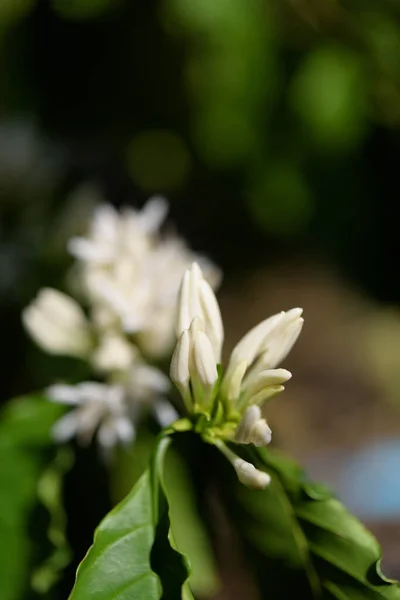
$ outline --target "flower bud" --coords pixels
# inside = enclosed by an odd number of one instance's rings
[[[203,322],[198,318],[194,318],[189,329],[190,349],[189,368],[192,385],[192,391],[194,400],[196,404],[202,407],[207,407],[212,397],[213,390],[218,378],[218,374],[216,361],[212,345],[209,339],[203,330]]]
[[[37,344],[50,353],[86,357],[92,346],[90,329],[84,313],[79,305],[69,296],[51,288],[44,288],[39,293],[37,297],[23,312],[22,316],[23,322],[28,331]]]
[[[185,273],[182,282],[179,296],[177,326],[176,325],[177,335],[180,335],[183,330],[189,328],[192,322],[196,317],[200,318],[203,324],[204,330],[212,345],[216,362],[220,362],[222,346],[224,334],[222,320],[217,300],[211,287],[204,278],[201,270],[197,263],[193,263],[191,267]]]
[[[267,424],[265,419],[261,418],[261,411],[259,407],[253,404],[246,409],[238,426],[235,433],[235,442],[246,444],[252,443],[256,446],[264,446],[269,444],[271,440],[271,430]]]
[[[255,468],[251,463],[247,462],[240,458],[236,458],[233,462],[233,465],[236,471],[239,481],[248,487],[252,489],[260,490],[265,488],[269,484],[271,480],[270,476],[266,473]]]

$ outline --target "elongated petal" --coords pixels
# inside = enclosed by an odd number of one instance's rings
[[[111,261],[113,257],[113,251],[111,247],[93,242],[90,240],[80,237],[73,237],[68,242],[67,248],[70,254],[76,258],[82,261],[94,263],[106,263]]]
[[[277,385],[273,386],[270,386],[261,390],[261,391],[251,397],[248,401],[252,403],[252,404],[256,404],[260,406],[266,402],[271,399],[279,393],[281,393],[285,389],[283,385]],[[243,403],[244,405],[248,402],[246,398]]]
[[[273,369],[284,360],[297,340],[302,329],[304,321],[301,317],[301,309],[294,309],[286,313],[284,319],[279,323],[265,340],[262,346],[262,359],[263,367],[267,369]]]
[[[170,369],[170,375],[172,380],[180,391],[188,409],[190,408],[191,400],[191,396],[189,384],[190,378],[189,366],[190,350],[190,346],[189,331],[184,330],[179,339],[172,357]]]
[[[175,408],[168,401],[161,399],[157,399],[154,403],[154,410],[157,420],[161,427],[166,427],[170,425],[179,418],[179,415]]]
[[[249,399],[254,395],[266,388],[282,384],[291,379],[292,375],[290,372],[285,369],[268,369],[250,374],[243,384],[242,388],[247,399]]]
[[[227,372],[229,373],[236,368],[237,364],[245,360],[250,365],[258,355],[261,347],[266,337],[282,319],[285,313],[281,312],[263,321],[249,331],[238,343],[233,350],[231,356]]]
[[[105,384],[93,381],[86,381],[77,385],[76,387],[83,403],[93,402],[98,403],[109,394],[110,389],[117,386],[109,386]]]
[[[227,375],[230,375],[238,363],[243,360],[247,360],[249,365],[258,359],[262,354],[262,364],[258,370],[272,369],[284,359],[292,347],[300,333],[304,321],[301,317],[302,309],[297,308],[289,311],[277,314],[265,320],[248,332],[237,345],[234,349],[227,370]]]
[[[80,392],[78,386],[73,386],[61,384],[56,384],[51,386],[46,389],[46,394],[52,401],[63,404],[70,405],[77,405],[81,403],[81,397]]]
[[[197,375],[203,387],[208,388],[214,386],[218,378],[217,365],[212,345],[206,334],[201,331],[197,331],[194,338],[193,353],[194,363]]]
[[[242,381],[248,366],[247,360],[243,360],[243,361],[237,364],[236,367],[224,376],[221,388],[221,393],[229,402],[233,403],[238,400],[241,392]]]
[[[181,285],[179,293],[178,304],[178,311],[176,327],[176,333],[178,337],[180,336],[183,331],[189,328],[191,321],[190,313],[189,292],[189,284],[190,274],[188,269],[184,274]]]
[[[211,286],[203,278],[200,282],[199,293],[203,319],[205,323],[205,330],[213,346],[215,356],[218,364],[220,362],[224,335],[224,331],[222,319],[218,303]]]
[[[52,435],[54,440],[59,443],[62,443],[74,437],[78,429],[79,423],[79,415],[77,410],[74,410],[64,416],[56,422],[52,428]]]
[[[152,234],[158,230],[166,218],[169,208],[168,201],[162,196],[156,195],[149,198],[138,215],[136,216],[142,230]]]
[[[136,431],[134,426],[131,420],[126,416],[116,418],[114,426],[117,433],[118,439],[124,444],[128,444],[135,439]]]

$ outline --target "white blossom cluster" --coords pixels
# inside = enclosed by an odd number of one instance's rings
[[[271,430],[262,416],[260,407],[268,400],[284,390],[284,384],[292,377],[290,372],[278,367],[290,351],[297,339],[303,326],[302,309],[298,308],[279,313],[263,321],[246,334],[233,350],[226,370],[221,380],[218,372],[224,335],[223,324],[218,304],[212,289],[204,277],[200,267],[195,263],[185,273],[180,292],[176,332],[178,340],[171,362],[170,375],[180,392],[189,413],[207,414],[211,423],[215,405],[223,411],[223,417],[218,425],[235,424],[231,440],[239,444],[252,444],[265,447],[271,440]],[[270,481],[269,475],[259,470],[233,453],[219,438],[213,440],[233,465],[241,482],[256,489],[264,488]]]
[[[48,394],[52,400],[76,407],[56,424],[54,431],[56,439],[63,441],[74,436],[82,443],[89,443],[97,430],[98,441],[102,447],[109,448],[120,442],[131,442],[135,435],[135,424],[143,408],[154,410],[161,424],[165,425],[175,418],[176,412],[164,397],[169,388],[169,379],[151,363],[169,357],[174,341],[174,325],[178,292],[183,273],[195,258],[201,263],[210,285],[216,287],[220,278],[220,271],[205,258],[196,256],[188,249],[183,240],[174,235],[162,236],[159,230],[167,215],[168,205],[162,197],[152,197],[140,211],[127,207],[119,211],[107,204],[100,204],[95,210],[86,236],[72,238],[68,245],[69,252],[75,257],[74,274],[74,289],[78,291],[81,304],[68,295],[51,288],[41,289],[36,298],[23,312],[24,325],[36,343],[49,353],[79,357],[90,363],[96,376],[102,378],[104,382],[90,381],[73,386],[59,384],[49,387]]]

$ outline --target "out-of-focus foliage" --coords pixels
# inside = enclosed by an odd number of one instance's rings
[[[52,509],[47,502],[43,502],[43,490],[41,484],[41,473],[51,461],[53,452],[50,436],[50,427],[62,411],[62,407],[46,402],[42,396],[13,400],[2,412],[0,424],[0,478],[1,482],[0,497],[0,529],[1,533],[0,554],[0,567],[1,595],[4,600],[17,600],[27,594],[31,584],[30,579],[32,570],[48,557],[41,555],[32,528],[32,518],[39,505],[43,505],[52,513]],[[54,463],[52,485],[59,485],[60,470]],[[56,566],[51,560],[46,571],[47,577],[52,579]],[[46,519],[40,519],[40,523],[44,526],[44,535],[46,535]],[[63,539],[57,538],[62,552]],[[62,527],[59,532],[63,538]],[[51,539],[52,544],[57,540]]]
[[[400,589],[397,583],[386,578],[381,571],[381,550],[377,542],[361,523],[355,519],[327,489],[318,484],[305,482],[303,473],[295,463],[263,449],[250,454],[258,457],[257,466],[268,468],[273,478],[271,486],[259,493],[253,493],[230,478],[224,494],[225,501],[230,508],[232,517],[242,536],[249,562],[262,592],[262,597],[286,598],[297,593],[304,597],[317,599],[368,598],[377,600],[381,598],[400,598]]]

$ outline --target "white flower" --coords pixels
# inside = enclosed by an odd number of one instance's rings
[[[70,252],[80,260],[79,274],[82,289],[91,303],[93,317],[100,326],[117,326],[125,333],[134,337],[135,342],[143,353],[152,360],[162,358],[171,351],[174,340],[173,324],[175,319],[177,295],[184,271],[193,260],[194,256],[181,239],[170,235],[165,238],[160,237],[158,230],[166,215],[167,205],[165,199],[153,198],[139,212],[127,207],[119,213],[106,205],[97,208],[88,238],[74,238],[69,245]],[[213,286],[217,285],[220,277],[219,271],[206,259],[198,257],[205,270],[205,276]]]
[[[228,412],[242,414],[246,407],[253,404],[259,405],[285,388],[283,384],[291,378],[290,371],[275,368],[287,355],[295,342],[303,326],[302,310],[297,308],[273,316],[259,324],[246,334],[233,350],[227,369],[221,383],[221,397],[225,400]],[[187,405],[192,402],[205,405],[196,398],[196,386],[199,380],[203,385],[214,386],[216,382],[216,371],[219,360],[223,338],[223,326],[218,304],[214,294],[203,278],[201,270],[198,265],[194,264],[186,272],[183,278],[179,299],[177,324],[178,342],[171,363],[171,377],[180,391]],[[199,349],[196,356],[195,348]]]
[[[75,436],[81,445],[89,444],[97,430],[97,440],[100,446],[106,450],[119,443],[125,444],[133,441],[135,434],[135,424],[144,410],[153,411],[162,426],[169,424],[177,418],[177,414],[165,399],[164,395],[169,389],[169,379],[157,369],[137,360],[131,367],[128,373],[123,374],[119,382],[114,384],[106,384],[95,382],[84,382],[74,386],[68,385],[54,385],[48,388],[47,393],[50,399],[63,404],[75,406],[76,408],[60,419],[56,424],[53,431],[55,439],[59,442],[63,442]]]
[[[97,437],[99,444],[107,450],[119,442],[128,443],[134,439],[135,430],[126,405],[124,387],[119,385],[108,385],[95,382],[85,382],[74,386],[64,385],[53,385],[46,391],[51,400],[76,407],[73,411],[69,412],[56,423],[53,429],[54,438],[59,442],[63,442],[75,436],[81,445],[89,445],[97,429]]]
[[[25,308],[22,314],[23,323],[37,344],[50,353],[86,357],[90,352],[92,345],[92,334],[90,326],[81,307],[69,296],[51,288],[44,288],[39,293],[37,297],[29,306]]]
[[[181,239],[173,235],[161,236],[160,229],[169,208],[164,198],[152,197],[141,210],[126,208],[119,211],[106,204],[99,205],[95,211],[87,236],[70,239],[69,250],[77,260],[73,270],[74,291],[88,309],[88,319],[75,300],[54,290],[42,290],[35,301],[24,311],[23,320],[35,340],[50,352],[76,355],[86,359],[96,373],[104,377],[105,383],[87,382],[74,386],[54,386],[48,391],[54,400],[73,404],[77,407],[57,424],[55,431],[58,440],[76,436],[81,443],[89,443],[97,429],[100,446],[110,447],[119,441],[132,440],[135,426],[143,411],[153,412],[162,426],[169,424],[179,416],[165,398],[171,381],[147,361],[162,360],[173,348],[177,298],[183,274],[195,257],[203,266],[205,276],[201,276],[199,296],[204,324],[190,326],[189,341],[190,350],[186,367],[193,374],[188,391],[190,402],[206,406],[211,402],[217,377],[216,362],[219,358],[223,332],[222,325],[215,335],[209,327],[218,317],[219,311],[212,289],[219,281],[219,271],[203,257],[196,257]]]
[[[222,413],[227,425],[238,423],[232,438],[238,443],[266,446],[271,440],[271,430],[261,415],[260,405],[284,389],[283,384],[291,378],[291,372],[276,366],[286,357],[299,335],[303,325],[302,310],[298,308],[272,316],[253,328],[234,348],[225,374],[217,390],[218,373],[217,368],[220,359],[224,332],[219,306],[212,290],[205,281],[198,265],[194,264],[185,273],[180,290],[176,331],[179,338],[171,362],[170,375],[180,392],[188,411],[192,413],[206,412],[211,425],[215,414],[218,419]],[[220,441],[216,443],[215,432],[209,439],[220,448],[232,463],[241,481],[250,487],[261,488],[266,486],[270,479],[268,475],[259,471],[255,467],[236,456]],[[219,421],[216,425],[217,430],[225,424]]]

